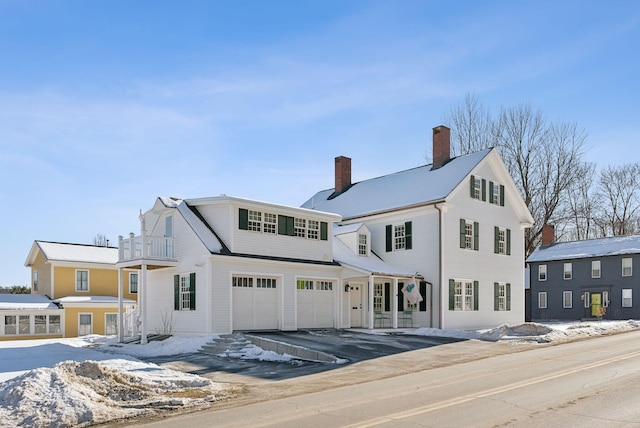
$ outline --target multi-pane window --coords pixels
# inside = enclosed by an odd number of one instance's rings
[[[572,291],[563,291],[563,308],[572,308]]]
[[[17,317],[14,315],[5,315],[4,320],[4,334],[7,335],[13,335],[17,334]]]
[[[601,262],[598,260],[593,260],[591,264],[591,274],[592,278],[600,278],[601,276]]]
[[[138,273],[133,273],[133,272],[129,274],[129,289],[130,293],[134,294],[138,292]]]
[[[623,258],[622,261],[622,276],[626,277],[628,276],[632,276],[632,258]]]
[[[406,244],[405,235],[406,232],[404,223],[403,225],[398,225],[394,226],[394,249],[397,250],[402,250],[406,248]]]
[[[332,291],[333,289],[333,283],[330,281],[316,281],[316,290],[327,291]]]
[[[497,183],[493,183],[492,181],[491,192],[491,197],[489,202],[493,204],[500,205],[500,185]]]
[[[24,335],[30,334],[30,316],[28,315],[22,315],[18,316],[18,328],[19,334]]]
[[[622,307],[632,307],[632,289],[622,289]]]
[[[538,280],[541,281],[546,281],[547,279],[547,265],[539,265],[538,268]]]
[[[506,284],[500,283],[497,286],[497,308],[499,311],[503,311],[507,310],[507,301]]]
[[[262,213],[258,211],[250,210],[248,212],[248,230],[253,231],[260,232],[262,229]]]
[[[473,198],[476,199],[481,199],[482,193],[482,180],[476,177],[475,176],[473,183]]]
[[[60,334],[61,332],[61,319],[60,315],[49,315],[49,333],[52,334]]]
[[[275,214],[271,213],[264,213],[264,218],[263,229],[263,233],[276,234],[277,217]]]
[[[538,295],[538,308],[543,309],[547,308],[547,292],[539,292]]]
[[[309,220],[308,223],[307,237],[310,239],[318,240],[319,238],[319,222],[314,220]]]
[[[473,223],[469,222],[465,222],[465,248],[469,249],[473,249]]]
[[[384,291],[384,289],[383,284],[379,283],[375,283],[377,284],[374,284],[374,297],[373,306],[375,311],[381,311],[383,307]]]
[[[276,288],[276,279],[272,278],[256,278],[256,288],[267,288],[271,289]]]
[[[190,294],[191,289],[190,288],[190,276],[186,275],[180,276],[180,310],[190,310],[191,299]]]
[[[45,315],[35,315],[34,318],[34,334],[46,334],[47,332],[47,316]]]
[[[232,287],[252,288],[253,286],[253,278],[251,277],[233,276],[232,279]]]
[[[296,288],[299,290],[313,290],[314,286],[314,281],[310,280],[297,280],[296,284]]]
[[[85,270],[76,270],[76,291],[89,291],[89,271]]]
[[[563,278],[566,280],[571,280],[572,278],[572,263],[564,263],[563,266]]]
[[[79,314],[79,324],[78,335],[81,336],[92,334],[92,314]]]
[[[498,254],[505,254],[506,252],[506,233],[505,229],[498,228],[498,249]]]
[[[359,234],[358,237],[358,254],[362,256],[366,256],[368,253],[367,239],[367,235],[365,234]]]
[[[306,235],[306,219],[296,218],[294,220],[294,236],[299,237],[305,237]]]
[[[469,281],[462,281],[456,280],[454,283],[454,304],[453,306],[454,310],[460,310],[469,311],[474,310],[474,289],[473,282]]]

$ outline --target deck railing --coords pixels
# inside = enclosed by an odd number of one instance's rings
[[[174,259],[174,239],[169,237],[157,236],[147,236],[145,244],[141,235],[136,236],[132,233],[128,238],[119,237],[119,261],[124,261],[144,258],[163,259]]]

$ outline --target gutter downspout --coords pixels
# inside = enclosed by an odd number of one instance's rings
[[[438,328],[443,329],[443,297],[445,288],[443,279],[444,265],[443,237],[444,233],[443,218],[444,212],[444,203],[440,204],[434,204],[439,213],[439,296],[440,300],[439,307],[439,323]],[[433,306],[433,299],[431,299],[431,306]],[[432,315],[433,313],[433,308],[432,310]],[[433,316],[431,318],[433,321]]]

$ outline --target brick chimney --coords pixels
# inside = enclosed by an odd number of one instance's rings
[[[451,156],[450,149],[450,129],[443,125],[433,128],[433,163],[432,165],[433,169],[439,168],[449,161]]]
[[[335,157],[335,193],[337,194],[343,192],[351,186],[351,158],[343,156]]]
[[[555,227],[552,225],[548,224],[544,224],[542,228],[542,246],[549,246],[554,243],[555,239]]]

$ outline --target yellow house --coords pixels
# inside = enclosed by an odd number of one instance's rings
[[[32,293],[46,296],[64,310],[64,323],[62,331],[63,337],[73,337],[91,334],[112,335],[117,334],[119,273],[116,264],[118,260],[118,249],[113,247],[41,241],[34,241],[24,266],[31,268]],[[138,289],[138,270],[127,270],[122,276],[124,311],[135,311]]]

